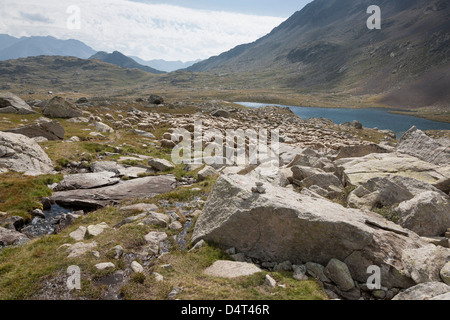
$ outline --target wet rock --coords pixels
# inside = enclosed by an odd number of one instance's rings
[[[5,219],[1,220],[0,219],[0,224],[7,229],[15,231],[20,231],[20,230],[24,225],[24,219],[21,217],[16,216],[12,216]]]

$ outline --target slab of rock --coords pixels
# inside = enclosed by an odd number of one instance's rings
[[[450,292],[440,295],[434,297],[428,300],[443,300],[445,301],[450,300]]]
[[[81,242],[75,243],[74,245],[70,245],[66,251],[67,253],[68,251],[69,255],[67,258],[76,258],[81,256],[95,248],[98,244],[94,241],[91,243],[86,243],[88,244]]]
[[[151,159],[147,164],[154,168],[158,171],[162,172],[175,168],[174,164],[167,160],[163,159]]]
[[[447,285],[441,282],[429,282],[420,284],[414,286],[395,296],[392,300],[428,300],[450,292],[450,286]]]
[[[380,177],[385,177],[400,176],[412,178],[429,184],[434,185],[450,178],[450,166],[442,167],[429,163],[412,156],[395,152],[396,153],[376,154],[372,154],[359,158],[354,158],[340,159],[335,162],[338,168],[338,171],[345,185],[358,186],[373,178]]]
[[[2,113],[25,114],[33,114],[37,112],[33,111],[31,107],[23,100],[11,93],[7,92],[8,93],[0,93],[0,114]]]
[[[0,247],[12,246],[19,245],[23,244],[29,241],[29,238],[25,235],[21,233],[14,230],[6,229],[2,227],[0,227]]]
[[[450,148],[447,147],[439,143],[439,142],[428,136],[422,131],[418,129],[414,126],[409,130],[401,137],[397,146],[397,150],[404,153],[414,156],[422,160],[438,165],[450,165]]]
[[[93,237],[97,236],[104,232],[105,230],[109,228],[109,226],[104,222],[96,225],[91,225],[87,227],[87,235]]]
[[[390,152],[390,151],[383,147],[376,144],[370,144],[368,145],[363,145],[349,146],[341,147],[337,156],[336,155],[336,159],[348,158],[361,157],[374,153],[386,153]]]
[[[400,218],[398,223],[405,228],[413,231],[422,236],[441,236],[445,234],[448,226],[450,226],[450,198],[446,195],[440,192],[430,191],[422,193],[407,201],[400,203],[394,210]]]
[[[47,120],[43,119],[43,120],[37,122],[29,125],[23,126],[5,131],[8,132],[25,135],[30,138],[43,137],[51,141],[64,140],[65,131],[59,122],[55,120]]]
[[[162,176],[154,176],[125,181],[121,181],[115,185],[92,189],[83,189],[55,192],[49,199],[62,205],[71,206],[82,206],[97,208],[103,207],[110,205],[119,204],[122,200],[129,199],[137,199],[141,198],[152,197],[157,194],[161,194],[166,193],[174,189],[176,185],[176,178],[172,175],[166,175]]]
[[[121,173],[120,172],[120,169],[124,167],[122,166],[116,162],[112,161],[97,161],[90,164],[90,170],[95,173],[108,171],[106,172],[113,172],[117,174]]]
[[[225,278],[236,278],[245,276],[249,276],[263,271],[255,265],[250,263],[242,262],[230,261],[221,260],[214,262],[214,264],[206,269],[204,273],[210,276]]]
[[[140,204],[135,204],[121,207],[120,210],[121,211],[123,212],[128,211],[133,211],[146,212],[154,210],[157,210],[158,208],[159,207],[154,204],[142,203],[138,203]]]
[[[53,173],[53,167],[52,162],[48,156],[38,144],[34,140],[23,135],[5,132],[0,132],[0,171],[3,169],[18,172],[22,172],[28,175],[38,175]]]
[[[64,177],[64,180],[59,183],[54,189],[56,191],[61,191],[81,189],[90,189],[108,186],[116,184],[120,182],[120,178],[115,178],[115,174],[112,172],[102,172],[98,173],[87,173],[68,175]]]
[[[71,103],[65,100],[64,98],[56,96],[49,101],[43,109],[43,114],[48,117],[53,118],[73,118],[82,117],[83,115],[82,111],[78,109]]]
[[[202,240],[213,242],[224,248],[235,248],[249,257],[264,261],[282,262],[288,260],[297,265],[301,265],[308,261],[326,265],[333,257],[346,263],[354,280],[365,283],[368,277],[367,268],[372,265],[378,265],[382,270],[383,285],[389,288],[396,287],[406,288],[414,285],[414,281],[406,273],[402,261],[402,255],[405,250],[429,245],[417,235],[393,223],[374,213],[345,208],[322,198],[313,198],[284,188],[266,185],[267,191],[264,195],[250,192],[256,181],[248,177],[235,175],[226,176],[222,175],[217,181],[196,224],[192,239],[193,243]]]

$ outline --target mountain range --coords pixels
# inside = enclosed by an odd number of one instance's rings
[[[5,60],[23,58],[35,56],[46,55],[69,56],[77,57],[85,60],[97,52],[96,51],[82,42],[77,40],[69,39],[71,40],[61,40],[50,36],[42,37],[37,36],[17,38],[2,34],[0,37],[0,60]]]
[[[433,105],[447,105],[450,100],[450,32],[450,0],[315,0],[296,13],[269,34],[252,43],[241,45],[229,51],[196,64],[187,69],[196,72],[210,72],[240,75],[251,74],[253,78],[258,74],[269,85],[277,84],[300,92],[335,92],[362,95],[383,94],[381,101],[392,106],[412,108]],[[370,5],[378,5],[381,10],[381,30],[369,30],[366,23],[368,17],[367,10]]]
[[[97,51],[80,41],[76,40],[62,40],[49,36],[43,37],[37,36],[16,38],[6,34],[0,34],[0,61],[14,59],[32,57],[44,55],[51,56],[70,56],[82,59],[87,59],[97,54]],[[113,53],[108,57],[105,52],[99,52],[96,58],[103,61],[103,59],[114,61],[111,63],[124,67],[129,66],[153,73],[170,72],[189,67],[201,60],[187,62],[177,61],[169,61],[158,59],[147,61],[135,56],[126,57],[122,54]]]

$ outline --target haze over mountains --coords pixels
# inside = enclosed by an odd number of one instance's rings
[[[391,105],[399,107],[416,107],[447,104],[450,99],[450,21],[450,2],[441,0],[358,0],[316,0],[309,4],[302,10],[296,13],[269,34],[253,43],[242,45],[220,55],[198,63],[187,70],[198,72],[225,72],[229,74],[259,74],[269,83],[279,83],[291,89],[313,92],[318,91],[350,92],[355,95],[388,93],[384,100]],[[369,5],[378,5],[382,12],[382,30],[369,30],[365,24],[369,16],[366,12]]]
[[[114,64],[123,68],[133,69],[133,68],[156,74],[166,73],[165,72],[157,70],[153,68],[139,64],[134,60],[132,58],[128,57],[117,51],[112,52],[114,53],[109,54],[105,52],[99,52],[88,59],[96,59],[108,63]]]
[[[136,68],[153,73],[158,73],[169,72],[189,67],[200,60],[190,62],[172,61],[157,59],[146,61],[138,57],[128,57],[116,51],[108,56],[105,52],[98,52],[92,48],[80,41],[71,39],[69,40],[61,40],[50,36],[42,37],[37,36],[17,38],[4,34],[0,34],[0,61],[14,59],[32,57],[43,55],[54,56],[70,56],[83,59],[87,59],[97,54],[96,58],[103,61],[110,60],[104,62],[109,62],[127,68]]]

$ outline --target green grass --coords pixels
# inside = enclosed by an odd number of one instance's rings
[[[22,217],[26,220],[30,220],[30,212],[34,209],[43,209],[39,198],[51,196],[52,191],[47,186],[47,185],[59,182],[63,179],[62,175],[43,175],[35,177],[26,176],[19,173],[6,173],[0,175],[0,211],[6,212],[11,216],[18,216]]]

